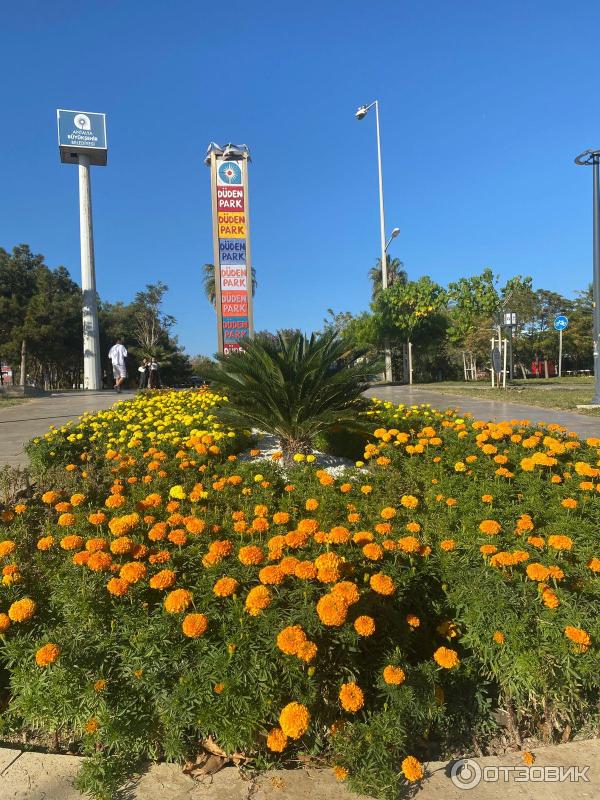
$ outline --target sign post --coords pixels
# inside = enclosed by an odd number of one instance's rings
[[[247,145],[231,145],[221,146],[213,142],[209,145],[205,162],[211,169],[211,181],[216,309],[217,315],[218,353],[225,355],[241,351],[241,339],[254,336],[253,313],[252,276],[249,224],[248,166],[250,155]]]
[[[554,327],[559,333],[559,346],[558,369],[558,377],[562,377],[562,360],[563,338],[563,331],[567,329],[568,325],[568,318],[564,315],[557,315],[554,320]]]
[[[90,176],[90,165],[106,166],[107,160],[106,114],[58,109],[57,115],[59,147],[61,163],[78,164],[79,181],[80,233],[82,292],[84,389],[97,390],[102,389],[98,317],[93,238],[92,208]]]

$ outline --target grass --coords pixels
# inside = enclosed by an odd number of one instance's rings
[[[0,394],[0,410],[7,408],[11,406],[21,404],[27,401],[25,398],[19,398],[7,397]]]
[[[571,377],[565,378],[514,380],[508,385],[506,390],[494,389],[486,382],[477,382],[449,381],[424,385],[424,388],[446,394],[504,400],[508,402],[518,402],[546,408],[573,410],[593,416],[600,417],[600,409],[577,409],[578,404],[591,403],[594,387],[594,379],[590,377]]]

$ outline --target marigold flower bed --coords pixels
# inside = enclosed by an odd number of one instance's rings
[[[303,461],[285,470],[275,461],[240,461],[236,454],[248,447],[248,434],[223,429],[215,415],[222,400],[208,391],[146,394],[34,441],[29,448],[34,463],[44,469],[39,494],[0,513],[0,661],[10,681],[10,705],[3,721],[5,731],[25,726],[72,736],[89,756],[79,782],[93,796],[110,796],[141,758],[186,759],[208,735],[227,753],[242,752],[258,767],[308,754],[334,766],[336,776],[358,791],[388,799],[422,779],[427,759],[471,748],[474,737],[483,749],[498,732],[493,710],[507,711],[515,746],[519,735],[551,739],[594,728],[599,697],[598,644],[600,636],[600,438],[583,441],[556,426],[518,421],[490,424],[425,407],[405,408],[374,402],[366,416],[374,431],[361,463],[338,478]]]

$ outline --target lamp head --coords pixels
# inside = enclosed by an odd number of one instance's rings
[[[357,110],[355,113],[355,118],[356,116],[357,120],[361,120],[365,117],[368,112],[368,109],[366,105],[361,105]]]
[[[400,227],[396,227],[392,230],[391,235],[392,236],[390,237],[395,238],[399,235],[400,231]]]

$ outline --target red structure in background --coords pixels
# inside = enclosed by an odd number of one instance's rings
[[[555,377],[557,374],[557,368],[555,362],[537,359],[531,362],[531,372],[534,377],[542,378],[546,378],[545,364],[547,364],[547,377]]]

